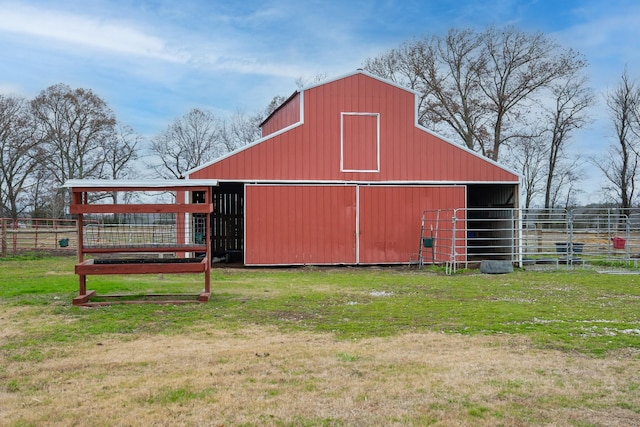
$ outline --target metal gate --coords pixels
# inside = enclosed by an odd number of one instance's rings
[[[568,266],[582,266],[603,263],[618,263],[637,268],[640,260],[640,212],[632,211],[629,215],[621,213],[619,209],[608,208],[544,209],[464,208],[451,211],[437,210],[423,212],[420,237],[419,264],[446,264],[448,271],[453,272],[460,267],[468,267],[485,260],[507,260],[518,266],[535,265]]]

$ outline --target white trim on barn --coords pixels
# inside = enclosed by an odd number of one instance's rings
[[[340,172],[380,172],[380,113],[358,112],[341,112],[340,119],[340,147],[341,151],[340,156]],[[345,116],[349,116],[376,117],[376,123],[375,147],[376,157],[376,168],[362,169],[349,168],[345,167],[345,145],[344,120]]]
[[[218,185],[218,180],[212,179],[177,179],[129,180],[88,179],[70,179],[65,182],[62,187],[67,188],[101,188],[105,187],[118,188],[149,188],[172,187],[195,187],[208,186],[210,187]]]

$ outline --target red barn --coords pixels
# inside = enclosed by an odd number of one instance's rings
[[[457,144],[444,140],[417,124],[417,96],[412,91],[364,72],[357,72],[297,91],[261,124],[263,138],[189,172],[187,179],[216,179],[220,186],[215,187],[212,235],[212,249],[215,254],[241,257],[245,265],[366,264],[408,263],[419,246],[422,211],[429,210],[492,206],[517,207],[519,178],[517,174]]]

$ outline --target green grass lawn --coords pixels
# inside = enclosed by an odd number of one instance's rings
[[[0,259],[0,424],[11,426],[66,425],[96,425],[364,426],[513,426],[538,425],[583,426],[640,425],[640,276],[601,274],[590,270],[520,271],[504,275],[484,275],[472,270],[449,276],[436,269],[365,268],[215,269],[212,274],[212,298],[207,304],[121,304],[88,308],[71,305],[79,289],[73,257],[27,257]],[[202,275],[89,276],[87,286],[101,294],[199,294],[203,285]]]
[[[77,276],[73,274],[74,257],[23,257],[0,259],[0,304],[27,308],[19,313],[26,318],[43,318],[41,322],[27,322],[25,333],[5,341],[3,348],[43,347],[52,342],[72,342],[106,334],[131,334],[139,332],[177,334],[185,330],[232,329],[247,324],[275,326],[283,331],[331,332],[341,340],[390,336],[407,332],[435,331],[450,334],[517,334],[527,336],[536,346],[601,357],[612,351],[628,348],[640,349],[640,276],[599,274],[590,270],[520,271],[505,275],[485,275],[470,271],[451,276],[428,270],[411,270],[399,268],[368,268],[216,269],[212,272],[212,296],[209,303],[177,305],[115,305],[88,309],[71,306],[71,300],[77,293]],[[88,277],[88,288],[97,290],[98,294],[119,293],[200,293],[203,281],[201,275],[142,275],[129,277],[111,276]]]

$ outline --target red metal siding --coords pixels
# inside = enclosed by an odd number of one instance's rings
[[[326,264],[355,263],[355,186],[284,186],[250,185],[246,187],[245,205],[246,209],[245,265],[305,264]]]
[[[300,120],[300,94],[298,93],[292,97],[294,98],[289,99],[286,104],[282,106],[276,111],[273,114],[267,121],[263,123],[261,127],[262,131],[262,136],[265,137],[297,122]]]
[[[239,152],[191,174],[190,178],[212,178],[224,180],[321,180],[382,182],[392,181],[473,182],[518,182],[517,176],[486,160],[420,129],[415,126],[415,97],[412,93],[364,74],[359,73],[309,89],[304,92],[304,124]],[[380,172],[340,172],[341,148],[340,116],[345,112],[380,113]],[[295,103],[300,101],[299,95],[267,122],[267,133],[294,122]]]
[[[419,252],[421,221],[423,211],[433,209],[453,209],[465,207],[465,186],[433,187],[381,186],[360,186],[359,191],[359,262],[365,264],[388,263],[408,263],[412,254]],[[451,232],[443,231],[439,237],[444,241],[451,242]],[[438,261],[445,261],[443,252],[439,257]]]
[[[450,212],[465,205],[465,186],[432,187],[422,186],[369,186],[249,185],[246,189],[246,210],[245,265],[350,264],[408,263],[412,255],[417,253],[420,242],[420,230],[423,211],[431,209],[446,209]],[[450,244],[452,236],[449,230],[440,231],[439,239]],[[448,260],[448,248],[439,248],[438,262]],[[359,232],[356,237],[356,223]]]

